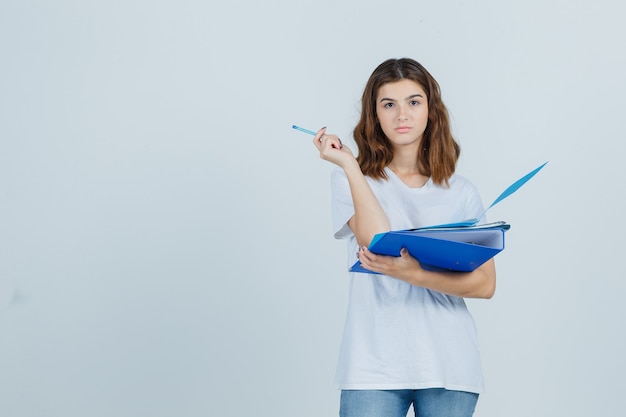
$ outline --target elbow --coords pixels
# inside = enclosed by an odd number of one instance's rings
[[[356,234],[356,238],[357,242],[360,246],[369,247],[372,241],[378,234],[386,232],[390,230],[386,230],[384,231],[375,233],[371,233],[367,234],[366,233],[360,234]]]
[[[492,299],[495,294],[495,289],[493,290],[481,289],[482,290],[472,292],[464,295],[463,294],[463,298],[485,299]]]
[[[358,223],[355,215],[348,221],[348,225],[354,234],[356,238],[357,243],[361,246],[369,247],[370,244],[376,235],[387,232],[391,230],[389,225],[385,218],[385,223],[381,224],[372,224],[372,222],[365,222],[366,227],[358,227],[359,224],[363,225],[364,222]]]
[[[495,283],[495,279],[491,279],[483,283],[479,286],[474,288],[474,290],[465,295],[466,298],[489,299],[493,298],[495,294],[496,287]]]
[[[495,279],[492,280],[483,286],[481,293],[481,296],[478,298],[488,299],[492,299],[495,294],[496,287],[495,283]]]
[[[493,263],[493,259],[487,264],[485,269],[481,271],[481,275],[480,284],[477,289],[476,298],[489,299],[493,298],[495,294],[496,288],[496,275],[495,266]]]
[[[492,289],[486,292],[485,293],[482,298],[485,299],[492,299],[495,294],[495,288]]]

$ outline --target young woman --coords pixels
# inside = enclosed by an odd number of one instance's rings
[[[447,111],[442,101],[438,84],[425,68],[416,61],[406,58],[387,60],[377,67],[368,80],[362,98],[361,117],[353,133],[358,149],[358,157],[335,135],[320,129],[313,141],[322,158],[339,166],[331,175],[334,237],[348,239],[349,266],[359,259],[365,268],[381,274],[350,273],[350,299],[335,382],[341,390],[340,413],[341,417],[404,417],[412,403],[417,417],[445,416],[450,417],[472,416],[483,384],[475,325],[462,297],[491,298],[495,290],[495,267],[492,259],[471,273],[426,271],[405,249],[399,258],[377,255],[366,249],[373,236],[381,232],[447,223],[478,217],[484,211],[477,189],[468,181],[454,172],[460,149],[451,134]]]

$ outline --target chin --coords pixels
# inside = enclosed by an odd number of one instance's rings
[[[394,145],[399,146],[405,146],[416,145],[416,147],[419,143],[419,139],[409,138],[397,138],[399,139],[394,139],[390,140]]]

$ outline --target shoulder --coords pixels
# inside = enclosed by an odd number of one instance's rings
[[[455,189],[455,198],[460,202],[465,202],[464,205],[467,218],[474,218],[481,215],[479,214],[483,212],[483,205],[481,196],[475,185],[465,177],[460,175],[455,174],[450,182],[451,189]]]
[[[449,187],[447,190],[449,194],[454,196],[462,200],[468,200],[479,198],[480,200],[480,195],[475,185],[469,180],[465,176],[454,174],[449,180]]]
[[[460,191],[472,191],[472,192],[476,190],[476,188],[472,182],[465,177],[461,175],[455,173],[449,180],[450,188]]]

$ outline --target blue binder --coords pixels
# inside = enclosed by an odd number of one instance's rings
[[[515,192],[541,170],[547,163],[547,161],[507,187],[481,215],[476,218],[464,220],[460,222],[430,226],[418,229],[392,231],[375,235],[369,246],[369,250],[377,254],[395,256],[400,256],[401,249],[405,247],[413,257],[417,259],[423,268],[431,270],[470,272],[486,262],[504,249],[504,234],[511,226],[504,222],[497,222],[484,225],[478,225],[479,221],[489,209]],[[357,261],[349,270],[354,272],[376,273],[366,269]]]
[[[448,271],[471,272],[503,250],[505,241],[504,236],[505,231],[511,226],[503,222],[493,224],[478,226],[451,228],[421,229],[387,232],[376,235],[369,246],[370,251],[378,254],[394,256],[400,256],[400,251],[404,246],[410,254],[418,260],[423,269]],[[357,261],[349,270],[356,272],[375,273],[366,269]]]

